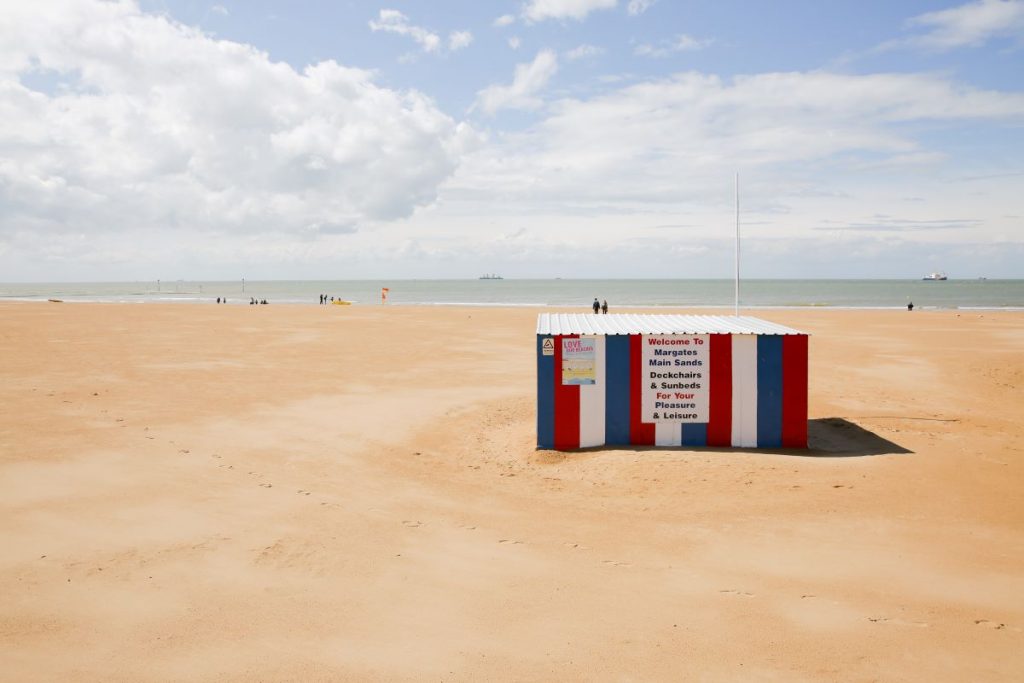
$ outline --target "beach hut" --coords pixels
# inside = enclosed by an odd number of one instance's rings
[[[607,445],[630,445],[777,448],[807,448],[808,335],[797,330],[748,316],[593,314],[543,314],[539,315],[536,336],[537,370],[537,448],[566,450]]]

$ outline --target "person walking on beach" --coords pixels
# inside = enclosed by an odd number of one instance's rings
[[[601,306],[601,310],[602,314],[607,314],[608,312],[608,305],[607,300],[603,300]]]
[[[914,307],[914,306],[913,302],[909,302],[907,306],[907,309],[908,311],[912,311]]]
[[[600,309],[600,304],[597,298],[595,296],[592,306],[594,314],[598,314]]]

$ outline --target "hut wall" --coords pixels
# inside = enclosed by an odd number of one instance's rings
[[[641,420],[643,334],[587,336],[595,341],[595,384],[571,385],[562,383],[562,341],[580,335],[537,335],[537,447],[565,450],[606,445],[621,446],[675,446],[777,448],[803,448],[807,447],[808,337],[804,334],[708,334],[708,422],[695,423],[646,423]],[[544,355],[545,339],[554,341],[553,353]]]

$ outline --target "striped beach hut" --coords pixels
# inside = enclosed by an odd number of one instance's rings
[[[808,336],[796,330],[749,316],[540,314],[537,326],[537,448],[565,450],[606,445],[633,445],[774,448],[807,448]]]

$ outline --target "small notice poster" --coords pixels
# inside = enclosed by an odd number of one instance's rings
[[[596,384],[596,341],[594,337],[583,337],[579,338],[562,338],[562,385],[591,385]]]
[[[707,335],[643,335],[641,368],[642,378],[641,409],[643,422],[698,423],[708,422],[709,408],[709,347]]]

